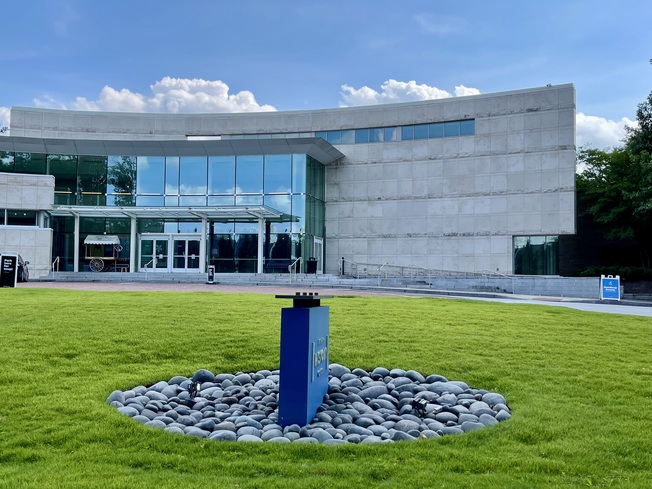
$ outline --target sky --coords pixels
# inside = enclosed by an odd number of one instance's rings
[[[331,1],[245,0],[239,1],[205,0],[173,1],[163,0],[0,0],[0,127],[10,126],[10,106],[137,112],[231,112],[312,109],[397,102],[497,92],[573,82],[577,95],[577,145],[606,149],[622,144],[625,125],[634,123],[637,104],[646,100],[652,89],[652,8],[647,0],[592,0],[504,1],[468,0],[464,2],[359,0]]]

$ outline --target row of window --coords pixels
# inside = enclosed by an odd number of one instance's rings
[[[15,226],[37,226],[37,212],[32,210],[22,210],[4,209],[0,209],[0,225]]]
[[[471,136],[475,134],[475,120],[463,120],[462,121],[440,122],[436,123],[391,127],[342,130],[315,132],[315,136],[321,137],[332,144],[359,144],[396,141],[401,141],[450,137]]]
[[[283,139],[315,136],[320,137],[332,144],[364,144],[368,143],[402,141],[451,137],[471,136],[475,134],[475,119],[452,121],[412,125],[341,130],[319,131],[312,133],[290,133],[256,134],[219,136],[219,139]],[[190,135],[188,139],[194,139]]]

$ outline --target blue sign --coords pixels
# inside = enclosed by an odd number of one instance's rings
[[[610,275],[606,276],[601,274],[600,283],[600,300],[615,300],[620,301],[620,278],[618,275],[614,277]]]
[[[279,424],[284,427],[292,424],[307,425],[312,421],[328,390],[329,340],[329,308],[325,306],[317,306],[297,307],[295,301],[295,308],[282,308],[281,324],[279,399]]]

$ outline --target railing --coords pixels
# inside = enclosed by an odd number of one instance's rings
[[[297,267],[301,268],[302,261],[302,257],[298,257],[293,263],[288,266],[288,271],[290,275],[290,282],[292,283],[296,277],[297,271]]]
[[[380,283],[381,278],[395,277],[412,278],[412,279],[420,277],[428,278],[441,277],[461,277],[466,278],[489,277],[510,277],[512,276],[488,270],[484,270],[480,272],[469,272],[435,269],[431,269],[415,266],[410,266],[392,265],[388,263],[379,264],[355,262],[341,258],[340,275],[358,278],[378,278]]]
[[[52,263],[51,267],[51,271],[53,272],[59,272],[59,268],[60,258],[58,255]],[[55,269],[56,266],[56,271]]]
[[[154,259],[152,259],[143,266],[143,267],[145,271],[145,275],[147,281],[148,279],[148,266],[153,263]]]

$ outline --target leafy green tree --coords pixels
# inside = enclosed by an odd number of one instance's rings
[[[652,247],[652,92],[645,101],[637,106],[637,126],[627,128],[627,136],[622,147],[607,151],[590,148],[581,148],[578,153],[578,162],[584,166],[584,170],[577,177],[578,208],[580,213],[587,213],[604,226],[607,236],[611,238],[634,238],[639,246],[641,267],[649,268],[651,264]]]

